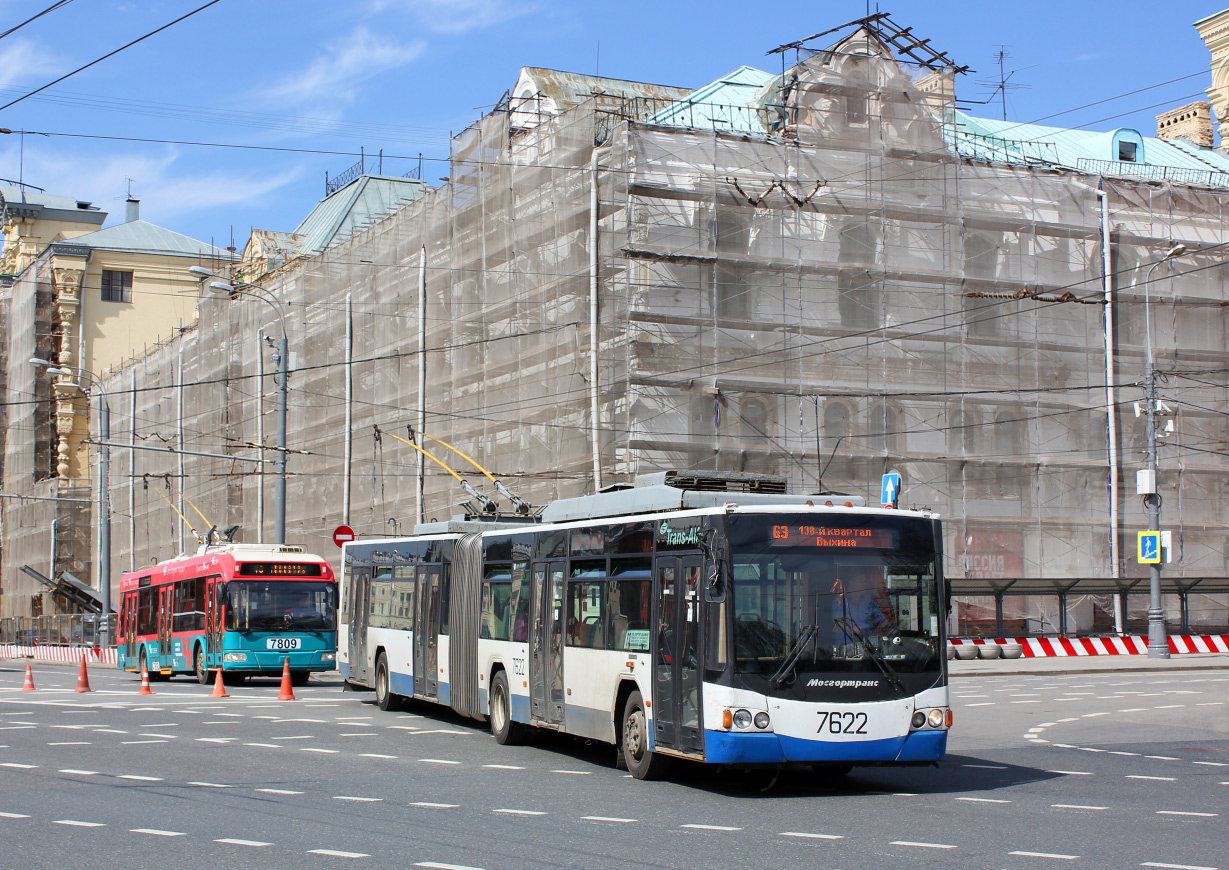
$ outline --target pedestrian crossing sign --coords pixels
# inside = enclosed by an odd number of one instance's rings
[[[1137,559],[1140,564],[1159,564],[1161,560],[1161,531],[1139,531],[1137,541]]]

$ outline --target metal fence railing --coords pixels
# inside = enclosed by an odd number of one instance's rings
[[[100,643],[103,616],[96,614],[75,614],[34,617],[16,617],[0,618],[0,643],[29,644],[75,645],[97,647]],[[117,616],[112,614],[109,618],[109,636],[113,646],[116,635]]]

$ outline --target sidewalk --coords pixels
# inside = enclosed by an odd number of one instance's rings
[[[949,674],[952,678],[964,676],[1014,675],[1056,675],[1101,672],[1129,673],[1133,672],[1195,670],[1229,670],[1229,653],[1185,653],[1166,659],[1149,659],[1146,655],[1041,657],[1010,659],[998,659],[948,660]]]

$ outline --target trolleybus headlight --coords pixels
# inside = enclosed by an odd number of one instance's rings
[[[739,709],[734,712],[733,717],[733,722],[736,727],[742,729],[749,728],[752,724],[753,718],[751,713],[747,710],[743,709]]]
[[[921,711],[916,711],[912,717],[912,727],[916,729],[921,728],[926,724],[927,718],[925,713]]]
[[[945,718],[944,711],[936,708],[931,710],[928,715],[927,719],[931,727],[937,728],[942,726]]]
[[[229,653],[224,653],[223,658],[224,662],[247,662],[247,654],[244,652],[231,652]]]
[[[769,715],[765,712],[757,712],[754,717],[754,723],[757,728],[762,730],[768,728],[770,721]]]
[[[335,661],[335,653],[331,652],[325,652],[321,654],[321,661]]]

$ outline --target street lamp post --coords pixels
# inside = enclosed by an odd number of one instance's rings
[[[277,458],[274,499],[275,503],[275,543],[285,544],[286,477],[287,473],[287,387],[289,368],[288,341],[283,307],[278,299],[268,290],[259,286],[239,282],[234,284],[218,280],[210,282],[209,287],[228,293],[232,296],[241,293],[259,299],[271,305],[278,314],[281,334],[277,349],[278,377],[278,396],[277,413],[278,425]],[[218,277],[214,272],[199,266],[193,266],[188,269],[193,274],[203,278]]]
[[[108,648],[110,639],[109,624],[111,609],[111,514],[109,492],[109,405],[100,380],[94,373],[80,367],[74,367],[78,375],[90,378],[94,383],[99,398],[100,452],[99,491],[98,503],[99,517],[99,582],[100,604],[103,618],[100,629],[100,648]],[[45,368],[48,374],[71,377],[73,369],[57,367],[48,361],[36,357],[29,360],[31,364]]]
[[[1153,274],[1158,266],[1186,253],[1186,246],[1176,242],[1167,251],[1164,256],[1149,268],[1144,285],[1146,349],[1146,374],[1145,378],[1147,457],[1151,492],[1145,493],[1144,500],[1148,510],[1150,532],[1159,532],[1161,501],[1157,488],[1158,454],[1157,421],[1159,405],[1156,389],[1156,371],[1152,349],[1149,288]],[[1160,561],[1149,564],[1150,582],[1150,598],[1148,614],[1148,658],[1170,659],[1160,585]]]

